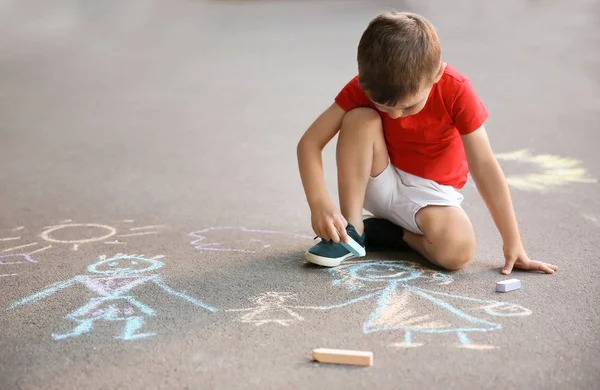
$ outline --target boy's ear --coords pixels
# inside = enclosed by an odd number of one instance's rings
[[[446,67],[446,63],[442,62],[436,75],[433,83],[435,84],[435,83],[439,82],[443,75],[444,71]]]

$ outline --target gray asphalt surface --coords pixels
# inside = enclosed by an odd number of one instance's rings
[[[598,1],[428,1],[53,1],[0,1],[0,389],[321,389],[375,388],[384,389],[597,389],[600,376],[598,240],[600,236],[599,158],[600,82],[600,7]],[[493,291],[503,262],[500,238],[473,185],[465,186],[465,206],[477,230],[477,259],[463,270],[449,274],[416,265],[420,259],[409,253],[372,253],[333,271],[305,265],[301,255],[313,243],[308,210],[297,171],[295,147],[300,135],[356,72],[355,49],[362,30],[377,12],[393,8],[422,13],[436,25],[443,44],[444,59],[470,78],[490,112],[487,130],[510,182],[524,241],[530,256],[559,265],[556,275],[515,272],[524,287],[502,295]],[[311,350],[320,346],[374,351],[374,364],[370,369],[312,363]],[[325,149],[326,177],[332,197],[337,196],[333,144]],[[412,320],[431,333],[413,332],[409,341],[403,327]]]

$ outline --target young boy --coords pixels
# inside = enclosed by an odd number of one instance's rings
[[[407,244],[431,262],[447,270],[457,270],[471,260],[475,251],[475,237],[472,225],[461,205],[463,197],[458,191],[466,183],[469,169],[479,191],[502,237],[505,262],[502,273],[509,274],[514,267],[553,273],[558,267],[528,257],[522,244],[506,179],[492,151],[484,126],[488,114],[467,78],[442,61],[438,37],[431,23],[419,15],[403,12],[387,12],[379,15],[371,21],[361,38],[358,47],[358,76],[352,79],[337,96],[334,103],[320,115],[304,134],[297,147],[300,174],[311,212],[312,228],[322,240],[306,252],[306,261],[325,266],[336,266],[352,255],[339,241],[347,242],[349,236],[363,246],[385,243]],[[321,154],[324,147],[338,132],[337,163],[340,212],[329,199],[324,180]],[[362,208],[372,212],[376,218],[363,221]]]

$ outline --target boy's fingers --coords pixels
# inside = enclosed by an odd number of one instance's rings
[[[542,264],[550,269],[554,271],[558,270],[558,267],[555,265],[549,263],[541,262],[541,264]]]
[[[313,230],[317,237],[321,237],[320,232],[320,231],[317,227],[313,226]]]
[[[553,270],[547,266],[544,266],[543,271],[548,274],[553,274],[554,272],[554,270]]]
[[[329,240],[332,238],[331,235],[328,225],[321,226],[320,233],[319,237],[320,237],[324,240]]]
[[[546,273],[550,274],[554,273],[554,271],[549,265],[542,262],[539,262],[538,266],[536,267],[540,270]]]
[[[324,238],[326,237],[323,237],[323,233],[324,233],[320,226],[316,226],[314,230],[316,235],[320,238]]]
[[[340,216],[340,221],[345,232],[345,229],[348,225],[348,223],[346,219],[342,216]]]
[[[334,224],[332,223],[330,223],[328,228],[327,230],[329,234],[331,240],[336,243],[339,243],[340,239],[336,228]]]
[[[337,225],[337,228],[342,240],[346,243],[348,242],[348,236],[346,231],[345,226],[343,223],[343,221],[339,221]]]
[[[502,271],[502,274],[506,275],[510,274],[512,270],[514,265],[514,261],[510,261],[506,262],[504,267]]]

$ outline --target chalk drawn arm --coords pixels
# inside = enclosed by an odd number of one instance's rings
[[[172,295],[183,299],[196,306],[201,307],[207,310],[216,313],[217,309],[207,305],[200,301],[196,299],[185,294],[185,293],[174,290],[170,287],[160,278],[156,278],[152,281],[166,292]]]
[[[252,308],[248,308],[234,309],[228,309],[224,311],[231,312],[236,312],[247,311],[254,310],[257,308],[253,307]]]
[[[420,295],[423,293],[431,297],[431,300],[437,300],[435,301],[446,299],[462,300],[466,305],[470,303],[474,306],[467,310],[480,310],[490,315],[500,317],[524,316],[532,314],[531,310],[526,308],[521,305],[508,302],[495,301],[462,296],[445,293],[419,288],[413,288],[413,291]]]
[[[55,283],[51,285],[44,290],[30,296],[22,299],[10,305],[8,309],[12,309],[18,306],[36,302],[41,299],[48,297],[58,291],[68,287],[72,285],[79,280],[78,278],[74,278],[69,280]]]
[[[324,306],[288,306],[289,308],[304,309],[328,310],[335,309],[351,305],[368,299],[376,296],[380,294],[380,291],[378,291],[373,293],[338,304],[334,305]]]

